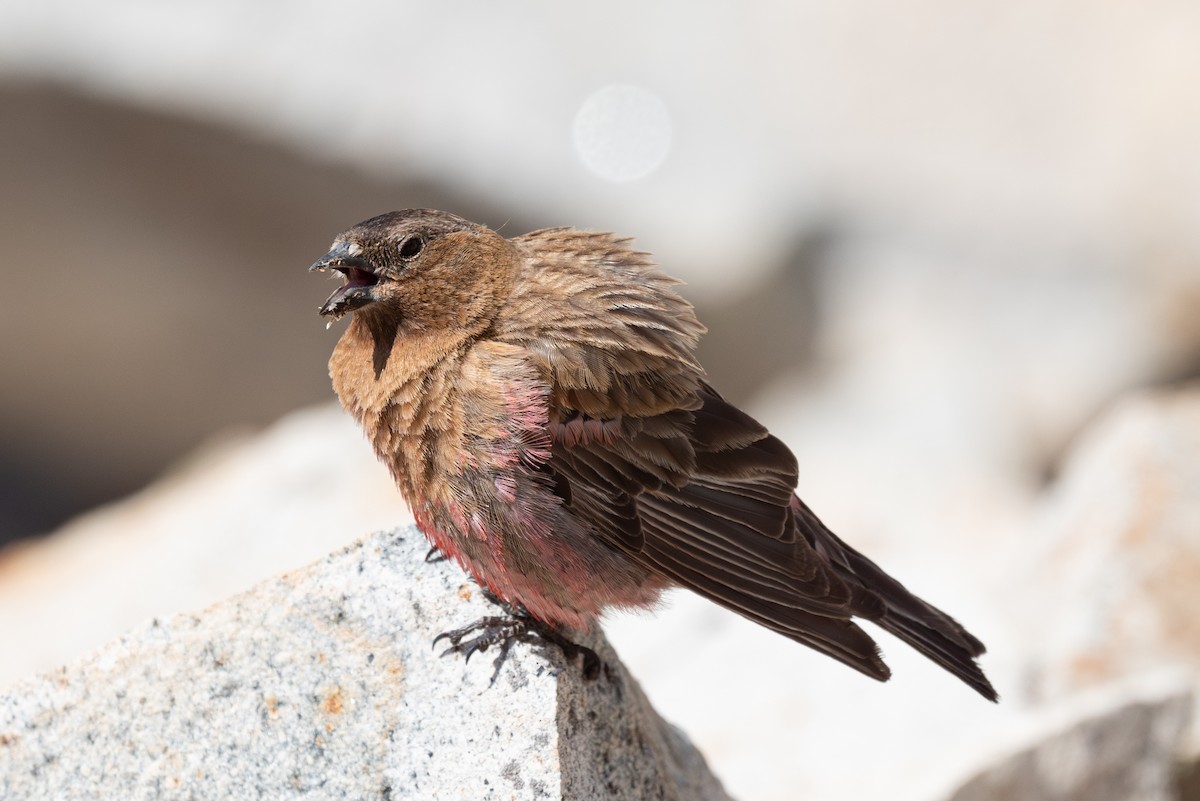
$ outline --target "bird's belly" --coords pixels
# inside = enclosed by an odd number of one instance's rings
[[[640,565],[628,555],[607,544],[575,520],[567,509],[556,505],[550,525],[536,524],[521,526],[505,514],[463,515],[454,510],[427,508],[416,513],[418,525],[433,545],[454,559],[482,585],[511,604],[521,605],[537,618],[554,625],[580,631],[589,629],[608,608],[645,609],[653,607],[671,582]]]

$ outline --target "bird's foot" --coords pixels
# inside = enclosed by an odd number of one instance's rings
[[[493,663],[494,669],[489,686],[494,684],[513,644],[517,642],[526,642],[542,648],[557,647],[569,661],[582,656],[583,675],[585,679],[594,679],[599,675],[602,663],[597,654],[591,649],[571,641],[555,628],[534,618],[522,609],[516,609],[488,594],[490,599],[498,603],[509,616],[487,616],[461,628],[444,632],[434,639],[433,645],[446,638],[451,645],[442,653],[443,657],[453,653],[463,654],[467,661],[477,652],[485,651],[492,646],[498,646],[499,652]]]
[[[430,564],[445,561],[447,558],[443,552],[436,546],[431,546],[424,559],[425,563]]]

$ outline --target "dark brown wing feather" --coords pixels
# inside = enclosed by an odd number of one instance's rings
[[[586,438],[568,446],[562,436],[555,439],[550,467],[570,489],[569,508],[597,532],[653,570],[754,621],[824,653],[878,680],[890,676],[873,640],[850,619],[856,616],[871,620],[913,646],[991,700],[996,694],[974,661],[984,647],[951,618],[920,599],[830,532],[793,494],[798,472],[793,454],[760,425],[702,383],[696,410],[671,413],[670,425],[648,425],[643,421],[626,421],[608,441]],[[677,441],[685,433],[686,449]]]

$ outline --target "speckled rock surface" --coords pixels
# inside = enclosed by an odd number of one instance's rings
[[[577,664],[518,645],[490,688],[491,654],[480,654],[467,665],[459,658],[440,658],[429,646],[435,634],[495,611],[451,563],[425,564],[426,541],[412,528],[376,534],[305,569],[278,577],[202,612],[144,626],[58,671],[16,684],[0,700],[0,798],[55,799],[353,798],[358,799],[724,799],[728,797],[684,736],[658,717],[601,636],[590,641],[607,666],[598,679],[584,682]]]

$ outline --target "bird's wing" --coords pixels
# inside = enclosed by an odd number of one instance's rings
[[[890,676],[873,640],[851,618],[867,618],[900,637],[990,699],[996,694],[974,661],[984,646],[950,617],[920,599],[828,530],[793,493],[797,476],[795,459],[788,449],[759,424],[702,383],[699,408],[605,428],[578,417],[551,431],[553,441],[549,466],[558,476],[566,505],[597,532],[649,568],[758,623],[820,651],[880,681]],[[681,461],[670,456],[682,450],[670,443],[678,436],[687,436],[691,456]],[[687,481],[677,479],[686,470]]]
[[[876,598],[843,580],[800,533],[791,504],[796,478],[795,458],[779,440],[705,386],[700,393],[701,407],[651,420],[629,420],[595,436],[574,431],[588,424],[578,417],[553,430],[551,468],[565,480],[569,493],[568,508],[614,544],[651,569],[756,622],[821,651],[873,677],[884,680],[889,674],[872,639],[851,621],[852,615],[878,616],[883,608]],[[688,441],[686,450],[673,443],[678,437]]]

